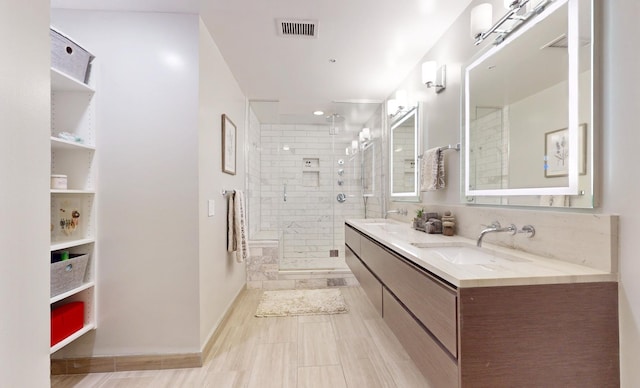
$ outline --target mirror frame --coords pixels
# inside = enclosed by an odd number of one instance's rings
[[[579,73],[578,62],[579,48],[578,13],[578,2],[571,0],[557,0],[547,6],[543,12],[532,19],[520,28],[508,36],[501,44],[492,47],[481,55],[464,69],[464,128],[465,152],[464,193],[465,197],[486,196],[513,196],[536,195],[579,195],[578,141],[579,129],[578,110],[579,86],[578,81]],[[568,52],[569,56],[568,75],[569,98],[568,102],[569,154],[568,179],[568,186],[537,188],[491,189],[470,189],[470,148],[468,144],[470,136],[470,95],[469,74],[471,70],[480,65],[490,56],[506,47],[512,42],[548,16],[564,5],[568,5]],[[594,59],[592,51],[592,64]],[[594,26],[592,25],[592,34]]]
[[[390,201],[416,202],[420,202],[420,193],[418,183],[418,174],[419,134],[420,124],[419,105],[412,107],[403,114],[393,118],[391,122],[389,133],[389,183]],[[415,164],[414,175],[414,190],[410,192],[394,192],[394,187],[393,183],[394,149],[393,134],[394,130],[411,117],[414,117],[414,148],[413,159]]]

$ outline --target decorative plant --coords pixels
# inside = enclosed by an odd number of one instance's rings
[[[422,219],[422,218],[424,214],[424,208],[421,208],[416,211],[416,218],[418,219]]]

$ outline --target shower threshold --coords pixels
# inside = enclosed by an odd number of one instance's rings
[[[321,271],[350,271],[344,259],[344,258],[332,257],[334,258],[284,258],[280,260],[279,271],[298,271],[302,270]]]

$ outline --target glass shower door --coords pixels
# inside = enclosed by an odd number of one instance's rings
[[[304,141],[293,144],[281,144],[277,162],[280,166],[281,197],[279,210],[280,230],[282,234],[282,253],[280,261],[280,270],[329,270],[345,268],[343,249],[343,239],[335,239],[343,234],[343,221],[336,222],[336,206],[341,204],[337,200],[339,176],[338,171],[344,168],[339,164],[334,151],[335,146],[333,137],[329,132],[327,126],[306,125],[295,127],[296,134],[294,138]]]

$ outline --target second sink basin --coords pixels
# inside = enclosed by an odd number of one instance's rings
[[[499,255],[489,251],[487,251],[473,247],[461,247],[451,246],[449,247],[438,247],[428,248],[428,252],[437,256],[451,263],[464,265],[495,264],[519,262],[530,262],[527,259],[515,257]]]

